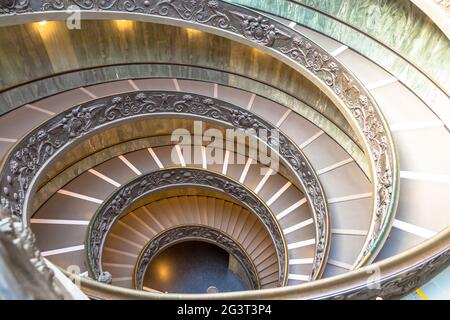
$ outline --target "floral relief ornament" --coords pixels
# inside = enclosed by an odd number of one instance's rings
[[[24,12],[31,11],[30,4],[30,0],[4,0],[0,1],[0,14],[7,14],[17,12],[19,13]]]
[[[238,17],[242,20],[241,25],[243,30],[243,34],[246,38],[268,47],[274,46],[275,40],[280,39],[289,39],[290,37],[288,34],[275,27],[269,19],[264,18],[261,16],[254,16],[245,14],[235,11],[230,11],[231,14]]]

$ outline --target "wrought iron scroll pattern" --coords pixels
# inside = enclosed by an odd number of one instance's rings
[[[170,229],[163,232],[150,241],[142,250],[135,267],[135,277],[134,282],[137,289],[142,290],[144,283],[144,278],[149,265],[157,255],[169,246],[179,242],[191,240],[199,240],[211,242],[217,245],[232,254],[242,265],[250,282],[252,289],[260,289],[260,284],[259,279],[254,265],[242,247],[228,236],[221,231],[208,227],[196,225],[197,226],[182,226]]]
[[[29,0],[34,11],[63,10],[74,4],[81,4],[80,8],[84,10],[125,11],[175,19],[217,28],[243,37],[254,43],[264,46],[295,62],[299,66],[308,70],[319,81],[331,90],[333,94],[346,108],[354,125],[358,127],[358,131],[364,138],[372,163],[374,179],[374,209],[373,220],[364,249],[359,258],[359,262],[376,250],[378,243],[384,238],[395,210],[397,199],[397,187],[398,173],[395,152],[391,135],[379,110],[367,91],[354,76],[347,71],[337,60],[320,47],[295,31],[276,21],[251,10],[235,5],[216,0],[55,0]],[[318,248],[324,247],[324,243],[318,243]],[[320,224],[326,222],[316,221],[320,228]],[[318,269],[312,273],[319,273]]]
[[[153,191],[169,187],[192,186],[212,188],[220,191],[238,202],[256,215],[266,228],[273,241],[277,255],[279,268],[279,285],[285,284],[287,263],[287,251],[282,230],[270,210],[251,192],[242,185],[222,175],[206,170],[195,168],[170,168],[148,173],[137,178],[122,187],[103,203],[90,222],[86,243],[89,266],[93,277],[97,278],[102,272],[102,256],[103,246],[109,231],[113,225],[128,208],[133,203]]]
[[[428,281],[449,265],[450,261],[450,247],[445,251],[435,255],[424,261],[406,270],[392,274],[386,277],[367,284],[358,288],[354,288],[342,294],[328,296],[322,298],[330,298],[334,300],[364,300],[375,299],[379,297],[383,299],[397,299],[402,297],[425,284]]]
[[[44,290],[48,290],[47,297],[53,299],[61,299],[65,296],[63,292],[65,289],[61,288],[55,279],[53,271],[48,267],[36,245],[35,235],[34,234],[29,227],[24,226],[18,217],[10,214],[9,209],[3,208],[0,204],[0,233],[8,237],[15,246],[30,262],[42,277],[43,283],[47,286],[42,289]]]
[[[329,280],[326,285],[321,281],[312,282],[295,288],[287,287],[280,289],[269,289],[262,292],[249,291],[235,295],[216,295],[215,299],[325,299],[344,300],[364,300],[381,298],[387,300],[400,298],[425,284],[450,264],[450,228],[447,228],[433,239],[429,239],[422,245],[409,250],[408,254],[398,256],[393,259],[384,260],[363,268],[359,271],[343,275],[345,280],[338,277]],[[178,299],[187,299],[188,295],[176,294],[152,294],[140,292],[132,295],[125,293],[116,297],[117,298]],[[96,288],[97,283],[93,281],[86,281],[82,286],[97,293],[100,298],[106,294],[110,298],[109,292],[104,292],[102,288]]]
[[[272,138],[272,125],[253,114],[233,105],[214,99],[198,95],[175,92],[149,91],[125,94],[99,99],[91,102],[85,103],[61,113],[30,133],[16,145],[6,159],[6,167],[2,172],[1,182],[2,192],[0,199],[2,204],[9,207],[15,216],[22,216],[28,190],[40,168],[55,155],[57,151],[81,137],[105,125],[121,121],[131,117],[142,115],[160,114],[190,117],[195,116],[223,123],[231,127],[244,130],[253,129],[257,132],[262,129],[267,132],[267,145],[279,150],[280,157],[293,172],[303,187],[314,216],[316,232],[316,239],[315,256],[311,275],[313,279],[318,276],[326,260],[328,245],[328,213],[324,193],[316,174],[307,159],[294,143],[289,140],[284,134],[279,133],[277,139]]]
[[[5,0],[1,2],[0,3],[0,14],[21,13],[29,11],[31,11],[30,2],[32,0]]]

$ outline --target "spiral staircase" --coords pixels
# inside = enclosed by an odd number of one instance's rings
[[[370,0],[351,8],[346,0],[332,5],[310,1],[202,1],[96,1],[12,0],[0,7],[1,79],[0,154],[3,159],[0,179],[2,207],[0,229],[39,272],[29,281],[47,289],[48,297],[27,289],[28,295],[3,294],[8,298],[183,299],[239,298],[264,299],[450,299],[450,245],[449,212],[450,114],[448,56],[450,49],[447,8],[430,0],[430,7],[399,0],[383,7]],[[194,294],[162,291],[151,282],[152,261],[175,244],[193,240],[211,243],[228,252],[231,268],[247,283],[248,291],[207,293],[207,287]],[[403,20],[380,32],[395,10],[402,10]],[[376,27],[360,22],[367,13],[379,14]],[[257,149],[270,150],[270,161],[261,156]],[[398,31],[409,24],[412,34]],[[230,130],[243,139],[228,138]],[[188,272],[178,265],[177,273]],[[265,138],[257,134],[270,132]]]

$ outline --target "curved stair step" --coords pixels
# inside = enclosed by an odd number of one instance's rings
[[[119,277],[120,286],[124,286],[127,281],[121,280],[126,277],[132,277],[132,269],[129,268],[131,262],[135,263],[140,250],[136,253],[137,244],[142,248],[146,245],[136,241],[133,236],[128,230],[124,229],[122,224],[118,223],[112,227],[111,234],[116,235],[112,238],[108,237],[105,244],[105,252],[103,262],[104,269],[110,271],[114,278]],[[259,257],[262,253],[255,250],[262,243],[266,244],[262,250],[266,255],[275,257],[275,259],[271,259],[269,265],[261,260],[265,264],[256,265],[257,270],[265,269],[269,267],[274,268],[273,265],[278,266],[275,250],[271,241],[267,244],[268,237],[261,224],[256,219],[244,227],[244,242],[240,242],[251,257]],[[170,204],[180,202],[184,197],[184,202],[191,205],[183,207],[184,211],[177,211],[180,216],[179,221],[183,220],[182,216],[186,216],[186,212],[199,212],[202,201],[211,205],[212,207],[212,202],[225,202],[223,200],[202,196],[179,196],[156,201],[146,206],[151,206],[156,220],[162,220],[167,213],[167,208]],[[236,223],[243,216],[249,216],[248,211],[230,202],[226,201],[225,205],[221,206],[213,206],[219,209],[228,207],[229,209],[223,214],[229,216],[238,215],[236,219],[228,219],[231,223],[223,226],[223,231],[231,235],[229,230],[233,230]],[[122,221],[127,221],[126,224],[131,224],[132,214],[138,217],[146,213],[136,210],[121,218]],[[207,219],[209,224],[202,223],[200,220],[201,216],[197,214],[197,219],[193,223],[215,227],[211,219]],[[163,226],[167,229],[184,224],[178,222],[168,225]],[[127,239],[124,243],[120,243],[120,247],[117,247],[119,240]],[[273,281],[273,272],[270,272],[269,282]],[[264,288],[268,282],[264,280],[262,284]],[[116,253],[118,253],[114,258],[110,258]],[[198,200],[203,199],[200,201],[194,201],[194,197]],[[117,257],[124,256],[124,260]],[[132,235],[134,239],[129,239]],[[209,214],[214,211],[208,211]]]

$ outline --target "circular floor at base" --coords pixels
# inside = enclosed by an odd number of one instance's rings
[[[234,291],[249,290],[248,284],[236,274],[228,269],[229,261],[229,253],[217,246],[209,243],[198,241],[189,241],[176,244],[168,248],[159,254],[151,263],[148,268],[145,276],[144,285],[149,288],[164,292],[175,293],[206,293],[210,287],[210,291],[227,292]]]

